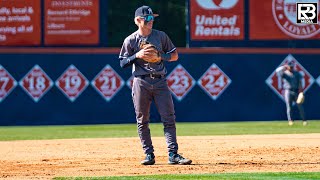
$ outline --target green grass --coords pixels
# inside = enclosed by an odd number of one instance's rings
[[[137,133],[136,124],[122,124],[118,125],[95,125],[61,126],[4,126],[0,127],[0,141],[17,140],[30,140],[53,139],[89,138],[127,137],[137,137]],[[292,134],[315,133],[320,133],[320,121],[318,120],[309,121],[309,125],[305,127],[303,126],[301,121],[297,121],[293,126],[289,127],[286,121],[270,121],[248,122],[221,122],[199,123],[177,123],[177,132],[178,136],[199,136],[222,135],[233,135],[256,134]],[[153,137],[163,136],[163,127],[161,123],[151,123],[150,126]]]
[[[101,180],[105,179],[112,180],[117,180],[121,179],[128,180],[149,180],[153,179],[170,180],[195,180],[193,179],[200,180],[297,180],[320,179],[320,172],[304,173],[306,172],[296,172],[292,173],[227,173],[217,174],[187,175],[161,175],[139,176],[131,176],[109,177],[84,177],[70,178],[58,177],[53,179],[56,180]]]

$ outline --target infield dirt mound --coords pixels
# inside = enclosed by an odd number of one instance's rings
[[[138,163],[145,157],[138,138],[75,139],[59,140],[38,140],[16,141],[4,141],[0,142],[0,179],[50,179],[54,177],[83,176],[121,176],[161,174],[190,174],[213,173],[236,172],[320,172],[320,134],[292,134],[290,135],[260,135],[208,136],[178,137],[180,153],[184,156],[193,160],[193,164],[184,166],[178,165],[167,165],[167,159],[166,146],[164,137],[153,137],[153,143],[155,148],[156,164],[152,166],[143,166]]]

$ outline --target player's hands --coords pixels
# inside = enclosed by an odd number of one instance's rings
[[[136,53],[136,58],[140,58],[141,59],[145,58],[148,54],[147,50],[143,49],[140,50],[140,51]]]
[[[156,47],[152,44],[147,42],[143,42],[140,46],[141,49],[136,55],[137,58],[143,59],[143,60],[151,63],[155,63],[161,61],[161,57],[159,52]]]
[[[157,57],[158,52],[157,52],[150,48],[144,48],[146,49],[141,49],[140,51],[136,53],[136,58],[145,59],[149,59],[151,55],[151,57],[152,57],[156,55]]]

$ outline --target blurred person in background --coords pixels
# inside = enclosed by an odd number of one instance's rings
[[[305,127],[307,124],[307,122],[305,118],[304,107],[303,109],[302,103],[296,103],[298,98],[299,93],[302,93],[303,96],[302,79],[302,75],[295,69],[295,65],[293,61],[290,61],[289,63],[279,67],[276,69],[276,73],[278,73],[282,80],[283,85],[282,86],[284,89],[284,97],[286,105],[288,123],[290,127],[291,126],[293,125],[294,121],[292,118],[293,112],[293,108],[294,104],[296,104],[298,108],[303,124]]]

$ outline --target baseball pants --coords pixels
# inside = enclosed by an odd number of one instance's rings
[[[150,153],[154,152],[154,149],[152,143],[149,125],[150,121],[150,107],[153,100],[159,113],[164,127],[164,133],[166,140],[168,151],[169,152],[177,153],[178,147],[176,136],[175,114],[173,100],[165,77],[159,78],[154,78],[147,77],[143,78],[135,77],[133,80],[132,97],[136,115],[137,127],[142,146],[145,153]]]
[[[286,89],[284,93],[285,100],[287,111],[287,115],[288,121],[292,121],[292,119],[293,111],[292,111],[294,103],[297,99],[298,95],[298,92],[292,91]],[[296,104],[299,110],[300,116],[303,121],[305,120],[305,118],[304,109],[302,105]]]

